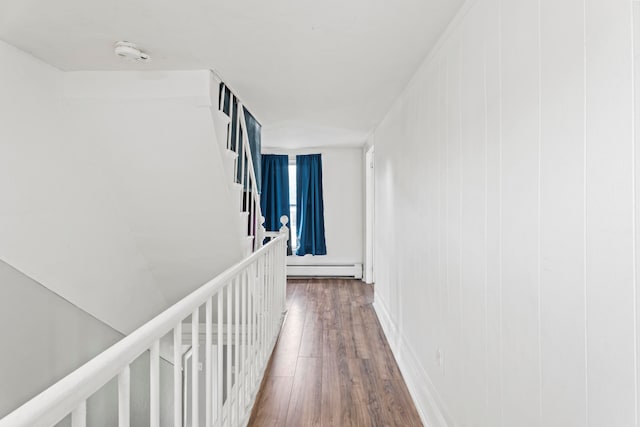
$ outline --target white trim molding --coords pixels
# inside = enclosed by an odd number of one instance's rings
[[[358,279],[362,279],[363,270],[361,262],[356,264],[334,265],[287,265],[287,276],[319,277],[352,277]]]
[[[391,318],[383,302],[377,297],[373,306],[408,389],[423,423],[427,427],[455,427],[456,425],[450,415],[427,373],[422,367],[410,343]]]

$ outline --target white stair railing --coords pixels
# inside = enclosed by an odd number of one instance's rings
[[[131,389],[130,384],[130,364],[145,352],[150,351],[149,421],[151,427],[159,427],[161,410],[159,364],[160,339],[172,332],[174,354],[173,407],[173,423],[175,427],[183,426],[185,412],[191,410],[190,426],[235,426],[246,425],[269,358],[279,332],[285,308],[286,284],[285,260],[287,234],[284,226],[282,233],[247,258],[204,285],[87,363],[0,420],[0,427],[16,427],[53,426],[71,413],[73,427],[84,427],[87,421],[87,400],[108,382],[117,377],[119,427],[130,426]],[[191,329],[191,346],[192,367],[190,408],[182,408],[183,397],[183,323]],[[200,417],[198,354],[200,339],[201,311],[203,311],[206,352],[204,367],[205,377],[205,420]],[[216,366],[213,366],[212,348],[217,349]],[[223,355],[225,345],[227,350],[226,364]]]
[[[227,129],[227,150],[233,151],[236,155],[235,159],[234,178],[243,191],[241,211],[247,214],[247,235],[252,241],[252,250],[258,249],[262,244],[264,232],[260,200],[255,172],[246,123],[244,105],[228,88],[222,83],[220,91],[220,112],[224,107],[224,101],[228,93],[229,97],[229,112],[230,122]],[[234,112],[236,119],[234,123]],[[235,133],[231,131],[235,128]],[[235,136],[235,141],[231,139]]]

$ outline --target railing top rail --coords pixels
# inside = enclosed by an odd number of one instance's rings
[[[165,335],[202,305],[222,287],[253,263],[266,252],[276,248],[276,242],[288,238],[284,235],[280,235],[242,261],[231,267],[146,323],[130,334],[8,415],[0,420],[0,427],[33,426],[51,426],[58,422],[115,376],[140,355],[151,347],[154,342]]]

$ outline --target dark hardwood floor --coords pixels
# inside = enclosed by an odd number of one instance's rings
[[[422,426],[421,422],[371,304],[373,300],[373,287],[357,280],[337,279],[289,279],[287,287],[287,299],[288,313],[250,419],[249,426],[286,426],[295,427],[318,426]]]

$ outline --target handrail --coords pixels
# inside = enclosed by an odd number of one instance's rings
[[[283,233],[246,258],[222,273],[187,296],[121,340],[20,407],[0,420],[0,427],[33,426],[51,426],[79,407],[93,394],[113,378],[128,370],[128,366],[143,353],[154,346],[159,340],[206,303],[217,293],[244,272],[258,260],[270,252],[284,249],[287,236]],[[284,280],[284,258],[283,254],[276,253],[276,257],[280,257],[276,267],[283,270],[277,273],[278,280]],[[278,297],[283,299],[282,290],[278,289]]]

